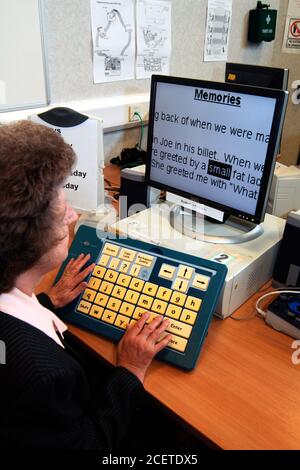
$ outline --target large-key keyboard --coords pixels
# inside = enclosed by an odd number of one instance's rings
[[[159,314],[171,320],[167,331],[173,336],[168,346],[157,355],[158,358],[182,368],[190,370],[194,368],[209,326],[227,271],[226,266],[204,259],[132,239],[114,238],[112,234],[97,231],[93,228],[81,225],[69,251],[69,255],[58,276],[59,278],[67,262],[82,253],[91,255],[91,261],[97,264],[87,280],[88,284],[81,296],[58,312],[63,320],[88,329],[116,341],[120,339],[129,324],[136,322],[145,311],[151,312],[149,323]]]

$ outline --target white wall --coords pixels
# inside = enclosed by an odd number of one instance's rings
[[[74,100],[78,101],[96,99],[101,103],[109,98],[117,104],[122,100],[149,93],[150,80],[132,80],[101,84],[93,84],[92,48],[90,18],[90,0],[43,0],[45,23],[46,45],[48,62],[51,104],[67,103]],[[203,63],[203,55],[207,0],[172,0],[172,45],[171,74],[176,75],[220,81],[224,80],[225,62],[217,62]],[[278,19],[276,40],[269,43],[265,42],[256,45],[247,43],[248,16],[249,10],[256,7],[256,0],[233,0],[233,15],[228,57],[229,61],[275,66],[287,66],[290,70],[290,87],[294,80],[300,79],[300,54],[286,54],[281,51],[288,0],[272,0],[271,7],[278,9]],[[300,139],[299,127],[300,117],[300,106],[292,104],[290,99],[287,113],[282,144],[282,157],[288,163],[295,163],[298,159]],[[135,145],[140,130],[114,132],[105,136],[106,160],[116,155],[124,147]],[[102,106],[104,122],[111,120],[107,108]],[[126,114],[126,105],[122,112]]]

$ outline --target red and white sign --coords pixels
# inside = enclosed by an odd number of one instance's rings
[[[300,53],[300,0],[289,0],[289,2],[286,20],[286,24],[283,42],[282,51],[288,53]]]

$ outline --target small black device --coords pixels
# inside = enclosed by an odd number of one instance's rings
[[[145,165],[140,165],[133,168],[125,168],[121,170],[120,200],[120,220],[133,214],[130,213],[130,207],[134,214],[135,213],[144,208],[149,207],[150,203],[150,188],[145,182]],[[138,210],[138,205],[142,208]]]
[[[273,282],[274,286],[285,286],[300,287],[300,253],[299,248],[300,226],[300,210],[296,211],[291,211],[288,215],[282,241],[279,250],[274,269],[273,278]]]
[[[271,42],[275,37],[276,24],[277,16],[277,10],[269,9],[270,5],[264,4],[258,0],[256,9],[250,10],[249,15],[248,40],[256,43],[264,41]]]
[[[258,65],[246,64],[227,62],[225,70],[225,82],[230,83],[234,83],[258,87],[271,88],[281,90],[288,90],[288,85],[289,69],[285,68],[271,67]]]
[[[278,296],[269,306],[265,316],[266,323],[273,327],[273,328],[294,338],[300,339],[300,291],[293,294],[287,294],[283,293]]]

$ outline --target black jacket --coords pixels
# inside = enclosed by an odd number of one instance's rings
[[[135,407],[136,399],[143,388],[141,382],[131,373],[123,368],[114,368],[107,381],[99,386],[94,384],[102,381],[91,381],[81,364],[70,351],[67,344],[65,350],[40,330],[16,318],[0,312],[0,340],[4,341],[6,348],[6,364],[0,365],[0,448],[5,449],[31,448],[56,449],[114,449],[119,446],[126,433],[130,419]],[[41,295],[38,300],[46,307],[51,309],[51,302],[45,295]]]

